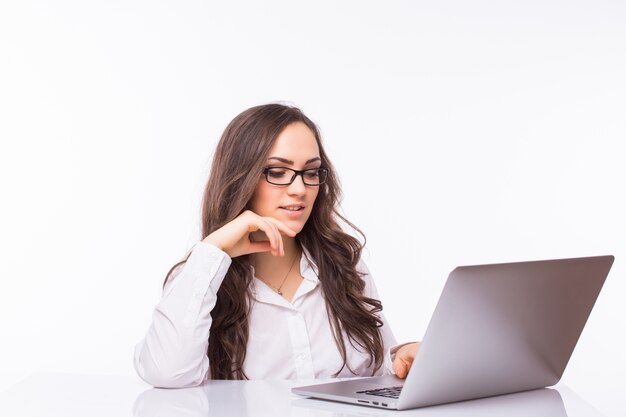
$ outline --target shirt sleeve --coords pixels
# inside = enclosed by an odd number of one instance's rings
[[[216,303],[218,290],[232,261],[228,255],[213,245],[198,241],[186,262],[174,270],[164,288],[161,300],[154,308],[151,324],[144,339],[135,347],[134,358],[134,368],[142,379],[153,386],[163,388],[178,388],[196,386],[208,378],[209,362],[207,354],[209,333],[212,321],[210,314]]]
[[[383,373],[384,375],[395,374],[392,364],[396,351],[408,343],[398,344],[388,323],[382,311],[378,315],[384,324],[380,329],[384,347],[385,356]],[[360,260],[356,270],[364,274],[362,278],[364,280],[365,284],[364,294],[368,297],[378,300],[380,300],[376,286],[368,268],[364,262]]]

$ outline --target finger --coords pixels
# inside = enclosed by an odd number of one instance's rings
[[[266,242],[252,242],[250,243],[248,253],[254,253],[271,251],[272,250],[271,245],[269,241],[264,241]]]
[[[275,241],[276,241],[278,249],[278,256],[280,256],[284,255],[284,249],[282,239],[275,225],[270,222],[268,222],[270,225],[271,229],[274,234]]]
[[[290,237],[294,237],[298,234],[295,231],[287,226],[282,222],[276,219],[271,217],[267,217],[267,220],[276,225],[279,230],[279,232],[281,232]]]
[[[282,222],[274,218],[270,217],[266,217],[267,221],[271,223],[276,226],[278,235],[278,239],[279,239],[283,248],[284,246],[283,235],[294,237],[298,234],[295,231],[287,226]],[[283,255],[284,255],[284,250],[282,251]]]
[[[271,219],[272,218],[264,218],[265,221],[269,224],[270,224],[275,235],[276,241],[278,242],[279,248],[279,252],[281,256],[284,256],[284,244],[281,236],[277,226],[276,225]]]
[[[275,234],[270,224],[262,218],[255,224],[259,229],[265,233],[269,240],[272,254],[277,255],[278,247],[276,240]]]
[[[276,240],[278,244],[280,249],[279,252],[279,256],[284,256],[284,243],[281,236],[279,231],[275,224],[268,222],[271,224],[273,232],[274,232]]]
[[[399,378],[405,378],[407,373],[408,367],[401,359],[397,358],[394,362],[393,365],[394,371]]]
[[[394,371],[396,371],[396,373],[400,378],[404,378],[407,374],[414,360],[415,354],[414,350],[416,350],[415,344],[411,344],[401,347],[397,352],[393,362]]]
[[[276,233],[276,241],[277,239],[280,243],[280,252],[281,256],[285,256],[285,242],[283,242],[283,238],[280,234],[280,229],[279,231],[275,224],[273,224],[274,228],[274,232]]]

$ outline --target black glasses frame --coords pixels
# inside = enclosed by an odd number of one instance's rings
[[[279,166],[271,166],[263,169],[263,174],[267,182],[273,185],[287,186],[292,184],[297,176],[300,175],[304,184],[308,186],[318,186],[325,183],[327,176],[328,170],[325,168],[312,168],[304,170],[297,170],[285,167]],[[276,183],[271,181],[269,177],[269,173],[271,169],[279,169],[292,171],[294,173],[289,182],[287,183]],[[309,171],[318,171],[320,174],[320,179],[319,183],[313,184],[307,183],[307,182],[303,174]]]

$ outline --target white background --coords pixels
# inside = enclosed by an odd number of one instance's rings
[[[265,1],[261,2],[5,0],[0,5],[0,278],[0,390],[37,371],[133,375],[132,351],[147,329],[166,273],[199,237],[199,206],[214,146],[226,124],[244,108],[281,100],[300,106],[320,127],[327,150],[339,172],[344,191],[343,212],[368,235],[366,258],[378,286],[387,316],[399,340],[421,339],[449,271],[456,265],[607,254],[616,255],[615,263],[562,381],[605,413],[619,411],[625,365],[626,313],[624,273],[626,256],[623,140],[626,132],[626,2],[604,0],[566,1]]]

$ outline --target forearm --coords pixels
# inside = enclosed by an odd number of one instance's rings
[[[166,388],[177,388],[198,385],[205,379],[210,364],[207,355],[208,341],[211,325],[211,312],[216,303],[218,290],[231,262],[227,255],[213,246],[202,243],[198,243],[187,261],[177,275],[172,277],[164,289],[162,298],[154,310],[151,324],[145,338],[136,346],[134,364],[138,375],[151,385]]]

